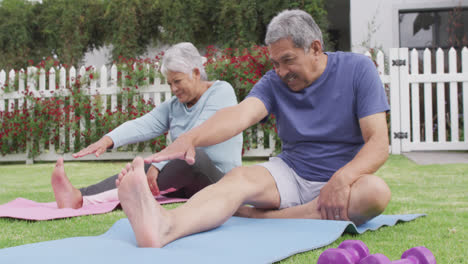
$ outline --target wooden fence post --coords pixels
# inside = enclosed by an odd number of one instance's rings
[[[114,63],[111,68],[111,79],[110,88],[114,91],[111,96],[111,112],[115,112],[117,109],[117,93],[119,92],[118,83],[118,74],[117,67]]]
[[[399,60],[399,48],[391,48],[389,53],[391,65],[390,66],[390,106],[391,110],[390,114],[391,120],[391,131],[390,135],[391,139],[391,150],[392,154],[401,154],[401,140],[394,136],[401,132],[400,119],[400,100],[399,77],[399,69],[395,62]]]
[[[424,114],[425,127],[424,131],[425,137],[425,143],[433,142],[433,123],[432,116],[433,118],[432,103],[432,84],[427,80],[424,84]],[[427,76],[431,74],[431,53],[427,47],[423,54],[423,73]]]
[[[84,115],[84,113],[80,112],[79,120],[79,124],[77,128],[77,132],[79,136],[79,140],[81,148],[85,147],[83,143],[84,143],[85,139],[83,134],[86,130],[86,123]],[[80,78],[80,84],[79,88],[82,93],[84,88],[84,77],[86,73],[86,70],[84,66],[82,66],[79,71],[78,77]]]
[[[411,83],[411,102],[412,108],[411,106],[412,129],[409,137],[412,138],[412,142],[420,142],[420,104],[419,97],[420,99],[419,90],[419,83]],[[412,49],[411,54],[411,75],[419,75],[419,57],[418,53],[416,49]]]
[[[89,117],[90,121],[89,123],[89,127],[87,127],[85,131],[94,131],[96,130],[96,126],[95,117],[93,119],[91,114],[96,113],[97,116],[97,112],[96,110],[98,109],[97,102],[98,95],[97,84],[96,75],[96,73],[97,69],[93,66],[89,66],[92,67],[88,70],[91,72],[89,76],[91,77],[91,73],[93,76],[93,78],[89,80],[89,87],[88,87],[90,102]]]
[[[463,132],[464,138],[464,142],[468,144],[468,81],[464,81],[466,82],[463,82],[463,105],[464,113],[463,111],[464,128]],[[466,77],[468,74],[468,48],[464,47],[462,50],[462,72]]]
[[[100,91],[107,89],[108,87],[108,78],[107,67],[104,65],[103,65],[100,70],[100,84],[98,89],[102,90]],[[107,108],[107,96],[106,94],[102,94],[100,95],[101,105],[101,114],[103,114],[106,112]]]
[[[450,121],[451,127],[450,136],[451,142],[459,142],[459,125],[458,94],[458,85],[456,81],[451,81],[449,87],[450,85],[450,90],[449,94],[450,98]],[[457,66],[456,51],[452,46],[449,51],[449,73],[455,75],[457,72]]]
[[[28,67],[27,70],[26,75],[27,77],[26,82],[27,86],[25,92],[29,92],[34,96],[36,96],[36,82],[37,68],[35,67]],[[33,150],[30,150],[34,147],[35,141],[36,140],[32,135],[26,139],[26,165],[30,165],[34,163],[34,161],[33,157],[28,154]],[[31,115],[34,115],[31,108],[31,103],[33,103],[30,99],[25,102],[27,108]],[[36,143],[40,146],[41,142],[40,141]],[[32,133],[32,131],[29,132]]]
[[[48,91],[50,95],[50,96],[54,96],[56,88],[56,73],[54,67],[51,67],[49,71],[49,82]],[[56,151],[55,150],[55,136],[56,130],[59,128],[56,126],[52,127],[54,128],[50,128],[51,130],[51,134],[49,138],[49,153],[51,153],[51,155],[55,155]]]
[[[401,152],[406,152],[410,151],[409,145],[410,141],[410,121],[409,88],[409,82],[408,78],[409,74],[409,52],[408,48],[400,48],[399,55],[399,60],[403,62],[399,67],[399,73],[400,107],[400,120],[401,144]]]
[[[66,85],[66,71],[64,67],[61,67],[59,74],[59,87],[58,92],[63,96],[65,95]],[[65,128],[64,124],[60,124],[58,130],[59,128],[59,150],[62,155],[65,151]],[[62,105],[62,110],[64,106],[65,105]]]
[[[24,69],[21,69],[18,74],[18,108],[20,108],[22,107],[24,103],[24,99],[22,95],[21,95],[25,90],[25,73]]]
[[[74,153],[75,149],[74,147],[76,138],[75,136],[76,130],[74,127],[75,112],[73,111],[74,107],[74,104],[73,95],[71,92],[69,99],[70,110],[69,113],[69,117],[67,121],[68,125],[69,130],[70,128],[69,135],[69,141],[70,153]],[[77,80],[75,67],[71,66],[69,73],[69,86],[72,91],[73,87]]]
[[[4,93],[4,89],[3,89],[6,83],[6,72],[3,70],[1,70],[0,73],[0,112],[6,111],[5,110],[5,102],[3,97]]]
[[[445,104],[445,84],[442,82],[437,82],[437,119],[438,121],[437,126],[438,142],[446,142],[446,124],[445,111],[446,113]],[[436,52],[436,74],[444,74],[444,55],[443,50],[439,48]]]

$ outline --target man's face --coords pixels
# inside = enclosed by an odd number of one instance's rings
[[[306,53],[303,48],[296,48],[290,38],[284,38],[275,42],[269,46],[270,58],[277,74],[282,80],[291,90],[296,92],[300,91],[311,84],[317,78],[316,75],[318,64],[317,56],[314,55],[312,49],[311,49]]]

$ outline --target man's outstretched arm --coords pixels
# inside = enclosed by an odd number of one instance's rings
[[[149,163],[175,159],[181,159],[187,161],[187,163],[192,164],[195,162],[195,147],[202,146],[208,146],[217,144],[225,141],[240,133],[247,128],[258,122],[267,116],[268,112],[262,101],[253,97],[249,97],[237,105],[221,109],[210,118],[200,125],[181,135],[175,141],[162,151],[145,158],[145,162]]]

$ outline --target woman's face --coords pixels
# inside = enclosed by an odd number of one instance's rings
[[[188,74],[180,72],[176,72],[168,71],[167,74],[167,82],[170,87],[172,92],[178,99],[182,103],[188,104],[188,107],[196,103],[200,97],[198,90],[198,88],[200,81],[200,77],[198,71],[193,70],[192,77]]]

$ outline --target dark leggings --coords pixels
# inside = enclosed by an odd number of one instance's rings
[[[171,197],[189,198],[196,193],[205,187],[218,181],[224,174],[218,169],[216,167],[206,153],[201,150],[196,150],[196,160],[195,164],[191,165],[182,160],[172,160],[161,170],[157,178],[157,182],[158,186],[161,191],[171,188],[177,189],[178,190],[165,196]],[[80,189],[83,196],[88,196],[104,192],[116,188],[115,182],[118,177],[118,174],[107,178],[100,182]],[[152,164],[145,164],[145,174],[149,169]]]

